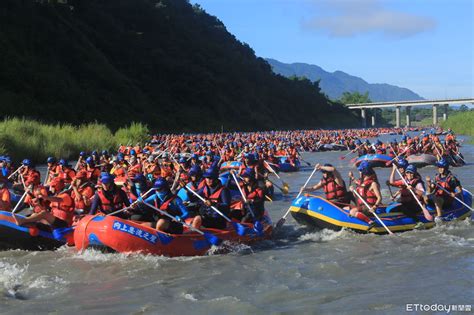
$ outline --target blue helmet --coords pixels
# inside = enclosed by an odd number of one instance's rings
[[[199,159],[199,156],[198,155],[194,153],[193,155],[192,153],[191,159],[197,159],[195,160]]]
[[[403,141],[407,140],[407,136],[405,135],[402,136],[402,141]]]
[[[79,155],[82,157],[84,157],[88,154],[84,151],[81,151]]]
[[[200,167],[196,165],[194,165],[194,167],[193,165],[189,171],[188,175],[191,176],[198,176],[202,175],[202,171]]]
[[[27,159],[25,159],[22,161],[22,165],[27,166],[31,166],[32,164],[31,160]]]
[[[95,151],[92,151],[91,155],[94,155],[92,156],[97,155],[98,155],[97,151],[93,150]]]
[[[246,168],[242,174],[242,177],[247,178],[255,179],[255,173],[253,169],[251,168]]]
[[[206,155],[208,156],[212,156],[213,155],[212,151],[208,150],[207,152],[206,150]]]
[[[48,157],[47,159],[47,163],[55,163],[56,162],[56,158],[52,157]]]
[[[153,189],[158,190],[169,190],[169,185],[167,181],[164,178],[160,177],[154,182]]]
[[[104,150],[100,153],[104,156],[107,156],[108,155],[108,151],[106,150]]]
[[[101,176],[101,181],[103,184],[107,184],[115,182],[114,181],[114,176],[111,174],[107,173],[103,173]]]
[[[67,160],[64,159],[60,159],[59,161],[59,165],[63,166],[67,166],[68,164]]]
[[[442,159],[436,162],[435,164],[438,168],[442,168],[447,169],[449,168],[449,163],[446,159],[442,158]]]
[[[401,168],[405,169],[407,168],[409,164],[407,160],[403,158],[398,158],[397,162],[396,163],[400,169]]]
[[[90,165],[94,164],[94,160],[93,157],[89,156],[91,157],[89,157],[86,159],[86,163]]]
[[[356,145],[361,145],[362,143],[360,139],[356,139],[355,142]]]
[[[372,173],[373,173],[373,171],[372,167],[368,161],[364,160],[365,161],[362,161],[358,167],[358,170],[364,175],[368,175]]]
[[[407,166],[405,170],[408,173],[416,174],[417,172],[417,167],[414,165],[411,164]]]
[[[185,157],[181,157],[179,160],[179,162],[180,164],[187,163],[187,159]]]
[[[136,154],[136,151],[133,149],[131,149],[129,154],[133,156],[137,155]]]
[[[208,169],[204,172],[203,177],[206,178],[217,179],[218,177],[218,171],[214,168],[210,168]]]

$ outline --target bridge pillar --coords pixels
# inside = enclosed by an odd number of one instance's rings
[[[366,125],[366,110],[365,108],[361,108],[361,113],[362,123],[362,127],[364,127],[365,129]]]
[[[400,106],[396,106],[396,113],[395,111],[396,117],[396,128],[400,128],[400,111],[401,107]]]
[[[444,104],[443,120],[444,121],[446,121],[448,117],[448,110],[449,104]]]
[[[436,126],[438,125],[438,104],[434,104],[433,107],[433,125]]]
[[[411,113],[411,106],[407,106],[406,109],[406,127],[410,127],[411,125],[411,121],[410,117]]]

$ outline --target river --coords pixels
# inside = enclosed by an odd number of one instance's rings
[[[310,231],[289,219],[273,240],[265,242],[254,247],[239,246],[230,254],[212,254],[208,256],[187,258],[170,258],[138,255],[106,254],[90,251],[79,254],[65,247],[53,252],[0,251],[0,314],[6,314],[198,314],[267,314],[271,313],[344,314],[404,314],[408,304],[472,305],[474,300],[474,232],[472,219],[426,230],[408,232],[393,236],[362,235],[347,231]],[[290,203],[311,172],[311,167],[305,167],[301,172],[281,175],[290,185],[290,195],[266,205],[275,223],[288,208]],[[453,170],[467,190],[474,191],[474,145],[464,145],[461,150],[470,164]],[[333,163],[347,180],[350,159],[339,160],[340,152],[304,153],[304,159],[311,163]],[[376,169],[382,183],[388,178],[389,169]],[[434,175],[435,168],[429,167],[421,169],[422,176]],[[389,195],[386,186],[382,184],[384,195]],[[318,172],[312,182],[316,182],[320,176]]]

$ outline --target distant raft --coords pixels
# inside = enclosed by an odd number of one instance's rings
[[[392,161],[392,157],[388,156],[389,155],[377,154],[369,154],[361,156],[355,160],[354,164],[356,167],[363,161],[368,161],[372,167],[389,167],[390,165],[389,161]]]
[[[418,167],[422,167],[430,165],[435,165],[436,161],[437,163],[437,159],[434,155],[428,154],[417,154],[415,155],[411,155],[407,157],[408,164],[412,164]]]
[[[280,172],[296,172],[298,171],[300,167],[300,163],[299,159],[296,159],[295,158],[294,163],[290,163],[290,161],[288,157],[286,156],[276,156],[276,159],[277,157],[279,161],[278,164],[278,168]]]
[[[185,229],[184,234],[168,234],[140,224],[136,222],[111,216],[97,216],[87,215],[78,222],[74,234],[75,246],[77,250],[83,250],[89,248],[95,248],[106,252],[137,253],[168,256],[168,257],[189,256],[196,256],[205,255],[211,247],[210,243],[201,234]],[[240,224],[245,227],[244,231],[244,235],[239,235],[231,224],[226,230],[210,229],[203,228],[202,231],[209,233],[224,241],[235,243],[251,244],[271,237],[272,231],[272,224],[269,217],[266,215],[260,224]]]
[[[38,224],[34,224],[23,226],[18,226],[13,219],[12,213],[4,211],[0,211],[0,250],[18,249],[25,250],[52,250],[61,247],[67,243],[72,244],[73,228],[64,228],[52,230],[48,225]],[[16,216],[23,218],[23,216],[16,214]]]
[[[338,231],[343,228],[347,228],[358,232],[382,234],[388,233],[380,223],[374,219],[377,225],[369,230],[366,222],[353,217],[349,216],[349,210],[345,210],[331,202],[318,196],[303,196],[294,200],[290,208],[293,218],[299,223],[312,227],[322,229],[326,228]],[[394,203],[386,207],[377,208],[376,212],[388,228],[393,232],[401,232],[413,230],[416,224],[415,220],[407,216],[400,212],[396,212],[397,208],[402,205],[398,203]],[[443,213],[442,220],[446,222],[456,220],[462,220],[471,217],[471,211],[456,200],[454,200],[450,208],[444,209]],[[421,212],[417,218],[425,224],[425,228],[430,228],[436,223],[427,221]],[[465,191],[463,194],[464,202],[470,206],[472,205],[472,196]],[[434,207],[427,206],[427,208],[433,216],[435,213]]]
[[[242,164],[242,162],[238,161],[226,161],[228,162],[223,162],[220,168],[220,172],[227,172],[233,170],[237,171],[238,170],[241,168]]]

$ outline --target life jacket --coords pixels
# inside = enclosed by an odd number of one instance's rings
[[[341,200],[345,197],[347,192],[346,189],[345,184],[343,181],[343,185],[338,185],[334,177],[332,176],[327,177],[329,178],[322,178],[321,181],[323,185],[323,189],[325,193],[327,201],[328,200]]]
[[[84,201],[84,197],[87,199],[91,200],[93,198],[94,194],[94,190],[89,186],[84,186],[86,187],[82,187],[78,188],[78,191],[81,196],[80,200],[78,201],[75,200],[76,195],[74,191],[72,191],[71,196],[75,201],[75,207],[75,208],[80,209],[89,210],[90,208],[90,203],[87,207]]]
[[[262,216],[264,212],[264,192],[261,188],[257,186],[254,190],[250,190],[248,186],[245,186],[243,190],[246,196],[247,201],[248,200],[253,200],[253,203],[248,205],[253,209],[254,215],[258,218]]]
[[[86,170],[87,174],[87,179],[94,183],[96,183],[101,174],[99,169],[95,167]]]
[[[370,176],[364,176],[364,178],[362,182],[358,181],[356,189],[357,193],[371,206],[375,205],[377,198],[375,194],[370,188],[371,184],[375,182],[376,182],[374,174]],[[357,204],[360,206],[364,206],[364,203],[359,199],[361,198],[357,198]]]
[[[452,187],[451,184],[454,178],[454,177],[450,172],[443,178],[439,175],[441,174],[437,174],[435,178],[435,182],[446,190],[450,192],[455,192],[456,187]],[[453,199],[451,195],[447,193],[440,188],[438,188],[435,193],[436,196],[438,196],[442,197],[446,199]]]
[[[124,200],[123,200],[118,188],[116,186],[115,188],[112,200],[108,199],[105,195],[103,190],[101,189],[98,190],[97,193],[101,202],[101,212],[106,213],[104,214],[110,213],[119,209],[124,205]]]
[[[0,210],[7,211],[11,211],[11,196],[9,191],[7,187],[3,187],[5,188],[0,189],[0,201],[4,202],[3,203],[3,205],[0,209]]]
[[[50,207],[51,205],[51,211],[53,215],[57,218],[62,220],[68,223],[68,225],[71,225],[73,220],[74,214],[75,204],[74,206],[74,201],[68,193],[62,193],[57,196],[57,197],[62,199],[62,201],[58,202],[51,202]]]
[[[224,186],[219,187],[215,192],[211,194],[210,192],[210,188],[206,185],[205,185],[202,192],[204,197],[213,203],[218,203],[219,200],[222,192],[224,190]],[[215,211],[211,208],[206,206],[207,207],[202,207],[200,211],[201,215],[208,217],[216,218],[220,218],[220,215]],[[222,211],[223,213],[222,209],[218,209]]]
[[[157,198],[155,198],[154,203],[156,208],[158,208],[163,211],[164,211],[173,216],[181,215],[181,213],[180,212],[175,210],[175,209],[170,208],[171,203],[175,200],[177,196],[175,195],[171,195],[171,197],[167,199],[163,202]],[[160,203],[161,201],[161,205]]]
[[[32,207],[34,212],[38,213],[48,208],[50,203],[50,202],[43,199],[39,200],[35,199],[38,195],[47,196],[48,196],[48,193],[46,189],[42,186],[36,186],[33,191],[33,196],[32,196],[28,193],[25,199],[25,203]]]
[[[65,184],[69,184],[75,177],[75,171],[70,168],[65,168],[64,170],[60,169],[59,168],[58,174],[59,178],[61,178],[64,182]]]
[[[400,202],[403,203],[407,203],[415,201],[412,194],[409,189],[407,189],[405,184],[402,179],[394,183],[398,186],[401,187],[400,194]],[[414,177],[410,182],[409,180],[405,178],[405,180],[408,184],[414,188],[420,183],[423,184],[422,180],[418,177]],[[419,197],[416,193],[414,194],[418,197],[416,198],[421,201],[423,197]]]
[[[129,167],[128,172],[128,177],[129,179],[133,179],[137,174],[142,173],[141,165],[138,163],[134,165]]]
[[[40,172],[34,169],[29,169],[24,175],[25,185],[28,186],[32,184],[35,186],[40,184],[40,176],[41,178]]]

